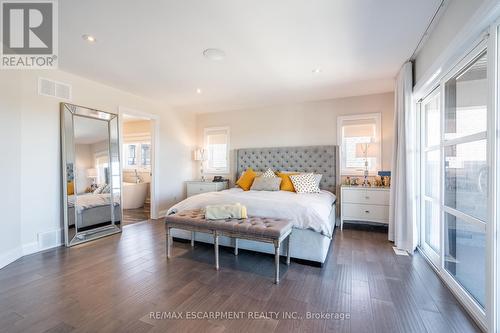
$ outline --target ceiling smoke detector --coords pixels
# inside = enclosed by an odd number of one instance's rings
[[[219,49],[214,48],[210,48],[203,51],[203,55],[208,59],[214,61],[220,61],[224,59],[226,55],[224,51]]]

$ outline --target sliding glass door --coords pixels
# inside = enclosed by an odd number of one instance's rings
[[[421,219],[420,248],[435,266],[445,281],[464,303],[481,318],[485,318],[487,257],[486,248],[486,231],[491,209],[489,186],[489,176],[488,105],[489,97],[486,43],[482,43],[441,80],[438,87],[420,102],[421,128],[421,208],[420,213]]]
[[[447,272],[484,308],[485,302],[486,223],[489,210],[488,175],[487,105],[488,101],[487,54],[484,50],[464,68],[447,80],[444,87],[445,93],[444,133],[443,137],[444,159],[444,265]]]
[[[421,163],[422,177],[422,210],[421,214],[422,218],[421,231],[422,238],[421,247],[434,264],[439,267],[440,235],[440,174],[441,170],[440,165],[440,145],[441,139],[440,135],[441,113],[441,95],[439,89],[435,89],[433,93],[428,96],[422,101],[421,106],[422,122],[424,131],[421,137],[422,155]]]

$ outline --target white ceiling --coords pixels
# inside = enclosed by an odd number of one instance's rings
[[[440,2],[436,0],[256,0],[151,0],[147,1],[101,0],[59,0],[60,68],[146,97],[159,100],[173,106],[199,112],[213,111],[384,92],[393,90],[393,79],[402,63],[409,58]],[[202,53],[205,48],[219,48],[225,51],[226,59],[217,63],[203,57]],[[86,33],[97,37],[97,42],[91,45],[80,37]],[[311,70],[320,67],[322,73],[314,74]],[[202,88],[202,94],[195,93],[197,88]]]

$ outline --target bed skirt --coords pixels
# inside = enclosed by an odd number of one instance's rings
[[[297,259],[315,262],[321,264],[325,262],[332,239],[333,238],[322,235],[321,233],[310,230],[294,228],[291,235],[291,257]],[[274,246],[271,244],[241,239],[238,239],[238,248],[265,253],[274,254]],[[191,240],[191,232],[172,228],[171,232],[173,237],[187,240]],[[209,234],[199,232],[195,234],[195,241],[213,244],[213,236]],[[222,236],[219,239],[219,245],[231,247],[234,247],[234,239]],[[336,210],[334,204],[330,213],[329,219],[334,231],[336,223]],[[287,255],[283,246],[280,250],[282,255]]]

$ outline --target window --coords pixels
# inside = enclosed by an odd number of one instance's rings
[[[109,184],[109,157],[107,152],[100,152],[95,154],[95,167],[97,172],[97,176],[96,183],[99,184]]]
[[[130,166],[135,166],[137,165],[136,156],[136,150],[137,146],[134,144],[130,144],[128,145],[127,154],[127,165]]]
[[[216,128],[205,128],[204,133],[204,144],[207,157],[205,171],[207,173],[229,173],[229,128],[225,127],[220,127]]]
[[[132,143],[126,143],[123,145],[124,159],[125,162],[124,169],[139,169],[137,168],[146,169],[150,169],[151,165],[151,146],[150,142],[134,142]]]
[[[341,175],[363,175],[365,168],[365,161],[367,163],[369,175],[376,175],[376,173],[381,167],[381,113],[368,114],[338,117],[337,131],[338,133],[338,143],[340,147],[340,153]]]
[[[141,162],[142,166],[149,166],[151,165],[151,161],[150,144],[141,144]]]

